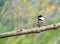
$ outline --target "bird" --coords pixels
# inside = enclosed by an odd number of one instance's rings
[[[39,15],[37,19],[37,27],[40,27],[46,25],[44,23],[44,19],[43,15]]]
[[[36,21],[37,24],[36,25],[39,29],[41,26],[45,26],[45,22],[44,21],[45,19],[43,15],[39,15],[37,18],[37,23]],[[37,33],[35,39],[38,40],[39,40],[40,36],[40,33]]]

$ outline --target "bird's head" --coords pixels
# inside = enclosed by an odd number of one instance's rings
[[[38,21],[44,21],[44,17],[41,15],[38,16]]]

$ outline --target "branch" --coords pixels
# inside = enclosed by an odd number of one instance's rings
[[[49,30],[54,30],[60,27],[60,23],[55,23],[57,24],[46,25],[48,26],[43,26],[39,28],[26,29],[18,30],[13,31],[9,32],[7,32],[0,34],[0,39],[3,38],[14,36],[21,35],[34,33],[38,33]]]

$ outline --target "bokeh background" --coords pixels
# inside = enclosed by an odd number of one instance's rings
[[[0,33],[9,32],[10,31],[17,30],[21,28],[24,29],[22,28],[26,29],[33,28],[36,26],[36,22],[37,16],[41,14],[42,15],[45,17],[45,22],[48,24],[52,24],[60,22],[60,17],[59,19],[60,15],[59,16],[60,12],[60,0],[0,0]],[[34,36],[36,36],[36,34],[32,34],[19,36],[10,37],[8,38],[0,39],[0,44],[60,44],[60,28],[56,29],[58,30],[53,30],[42,32],[40,33],[40,37],[37,41],[36,38],[38,38]]]

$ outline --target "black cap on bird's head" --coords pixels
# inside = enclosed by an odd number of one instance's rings
[[[38,18],[43,17],[42,15],[39,15]]]
[[[45,18],[41,15],[39,15],[38,18],[39,21],[43,21],[44,19]]]

